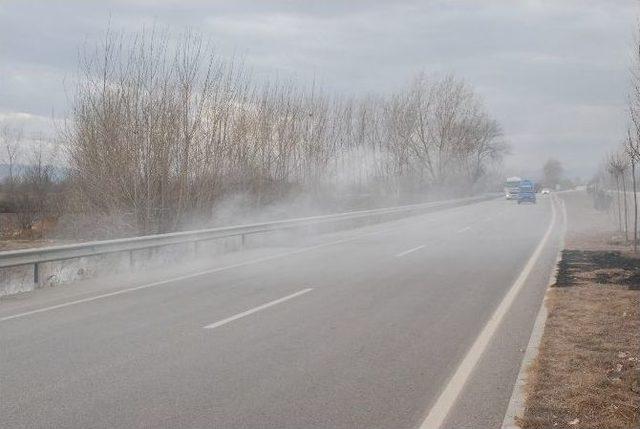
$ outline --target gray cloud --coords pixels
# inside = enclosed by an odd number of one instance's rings
[[[177,32],[189,26],[210,37],[220,54],[242,56],[258,77],[293,78],[304,82],[315,79],[330,91],[352,94],[389,91],[404,84],[411,75],[421,70],[435,74],[454,73],[472,82],[502,124],[515,152],[506,162],[514,171],[536,169],[549,155],[561,159],[572,174],[587,175],[593,171],[604,152],[615,146],[624,136],[626,124],[626,97],[631,53],[637,16],[637,1],[586,0],[548,1],[473,1],[469,0],[385,2],[365,1],[189,1],[143,0],[134,2],[50,1],[6,0],[0,4],[0,116],[6,118],[16,118],[41,131],[52,114],[63,119],[69,106],[67,90],[71,88],[79,50],[99,42],[108,26],[117,31],[137,31],[144,25],[163,25]]]

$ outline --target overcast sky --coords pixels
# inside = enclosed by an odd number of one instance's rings
[[[52,1],[0,0],[0,120],[24,125],[29,132],[52,132],[52,116],[59,120],[65,117],[80,48],[100,40],[109,25],[115,30],[138,31],[145,25],[162,25],[177,33],[189,26],[210,37],[222,56],[241,55],[257,75],[288,77],[304,83],[314,78],[330,91],[357,95],[372,92],[385,93],[403,85],[418,71],[436,74],[454,73],[472,83],[502,126],[514,152],[506,161],[509,172],[534,172],[551,156],[561,160],[570,174],[586,177],[593,173],[603,155],[623,139],[627,123],[626,102],[634,40],[639,8],[637,0],[461,1],[263,1],[172,1],[166,0],[114,1]]]

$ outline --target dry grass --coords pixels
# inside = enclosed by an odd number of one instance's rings
[[[52,246],[58,244],[65,244],[51,240],[20,240],[16,239],[14,240],[0,240],[0,251],[7,251],[48,246]]]
[[[549,293],[548,304],[550,311],[538,357],[530,370],[525,417],[521,422],[523,428],[638,428],[638,394],[632,390],[632,383],[637,381],[639,364],[640,294],[636,291],[624,290],[617,286],[591,284],[567,288],[555,288]],[[579,422],[572,425],[576,418]]]
[[[518,421],[524,429],[553,428],[634,429],[640,428],[640,391],[638,386],[640,365],[640,292],[631,289],[638,286],[634,276],[640,269],[640,261],[629,254],[624,246],[611,240],[614,232],[605,229],[609,224],[606,216],[590,209],[586,196],[569,195],[566,200],[569,217],[567,244],[571,250],[564,252],[557,283],[549,292],[547,302],[549,314],[537,359],[529,370],[525,415]]]

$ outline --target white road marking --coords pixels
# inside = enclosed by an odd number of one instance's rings
[[[401,257],[416,251],[421,249],[425,247],[425,245],[421,245],[416,247],[402,252],[394,256],[399,257]]]
[[[110,297],[145,289],[164,285],[227,270],[289,256],[321,248],[354,241],[367,236],[381,234],[399,229],[407,225],[401,224],[393,227],[361,234],[345,239],[337,240],[306,247],[297,250],[251,260],[239,263],[202,271],[138,286],[122,289],[116,291],[54,305],[24,312],[8,316],[0,317],[0,322],[16,319],[36,314],[50,311],[75,305],[94,301]],[[467,205],[445,209],[449,214],[456,213],[469,209]],[[442,213],[442,211],[437,211],[420,215],[415,217],[423,216],[427,217]]]
[[[464,386],[496,331],[502,319],[509,309],[515,298],[527,279],[540,256],[551,234],[556,218],[555,203],[552,203],[552,215],[550,223],[544,235],[527,262],[525,266],[488,321],[439,396],[421,425],[419,429],[439,429],[455,403]]]
[[[168,279],[119,290],[94,296],[45,307],[16,314],[4,317],[0,317],[0,322],[11,320],[58,309],[102,299],[123,294],[176,282],[228,270],[275,259],[294,255],[321,248],[353,241],[366,236],[386,233],[402,227],[402,225],[397,227],[369,232],[345,239],[337,240],[306,247],[300,249],[255,259],[202,271]]]
[[[276,300],[267,303],[230,317],[211,324],[207,325],[202,328],[207,329],[213,329],[227,324],[238,319],[242,318],[265,309],[271,307],[299,296],[309,292],[314,289],[308,288]]]
[[[469,226],[466,227],[461,229],[456,232],[459,233],[460,233],[471,230],[471,227]]]

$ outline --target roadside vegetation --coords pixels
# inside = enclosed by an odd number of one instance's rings
[[[634,253],[638,253],[639,226],[638,191],[639,193],[638,171],[640,160],[640,43],[637,43],[631,75],[631,88],[629,96],[629,126],[627,130],[627,138],[622,142],[617,150],[607,155],[603,162],[599,172],[592,182],[589,189],[593,196],[596,208],[610,211],[616,220],[618,232],[624,241],[632,244]]]
[[[524,414],[519,421],[523,429],[561,428],[610,429],[634,429],[640,427],[640,257],[638,253],[638,163],[640,159],[640,42],[637,47],[629,104],[630,124],[626,139],[616,151],[607,156],[598,174],[588,186],[588,193],[576,192],[561,195],[568,210],[568,227],[565,246],[558,269],[557,280],[547,295],[548,317],[536,360],[529,369]]]
[[[562,195],[568,214],[568,228],[565,247],[559,264],[556,282],[548,292],[546,302],[548,317],[537,357],[528,372],[525,411],[519,422],[523,429],[561,428],[616,429],[636,429],[640,423],[640,309],[640,260],[627,243],[619,240],[608,213],[594,209],[592,200],[585,192],[573,192]]]
[[[4,240],[9,240],[9,247],[23,247],[38,243],[55,225],[64,208],[62,204],[64,199],[65,185],[55,165],[57,153],[54,144],[41,136],[31,136],[27,142],[21,129],[5,125],[0,128],[0,136],[5,162],[2,166],[4,177],[0,185],[0,234]],[[6,246],[8,242],[2,242],[2,247]]]
[[[239,211],[259,211],[274,204],[295,202],[319,210],[349,209],[351,205],[370,206],[468,194],[482,189],[497,188],[501,180],[492,174],[508,149],[501,137],[501,130],[470,85],[457,77],[431,78],[419,74],[403,88],[390,94],[353,97],[331,94],[314,84],[300,85],[288,81],[255,79],[241,61],[220,58],[203,38],[189,31],[176,40],[155,29],[128,36],[109,34],[98,47],[84,51],[67,124],[58,137],[58,160],[65,170],[64,177],[53,177],[49,162],[36,151],[36,163],[25,158],[20,131],[7,129],[2,138],[6,163],[13,167],[2,184],[4,211],[15,214],[14,236],[35,235],[34,225],[56,224],[55,233],[70,238],[98,238],[167,232],[207,225],[226,211],[230,222]],[[17,164],[28,166],[16,172]]]

